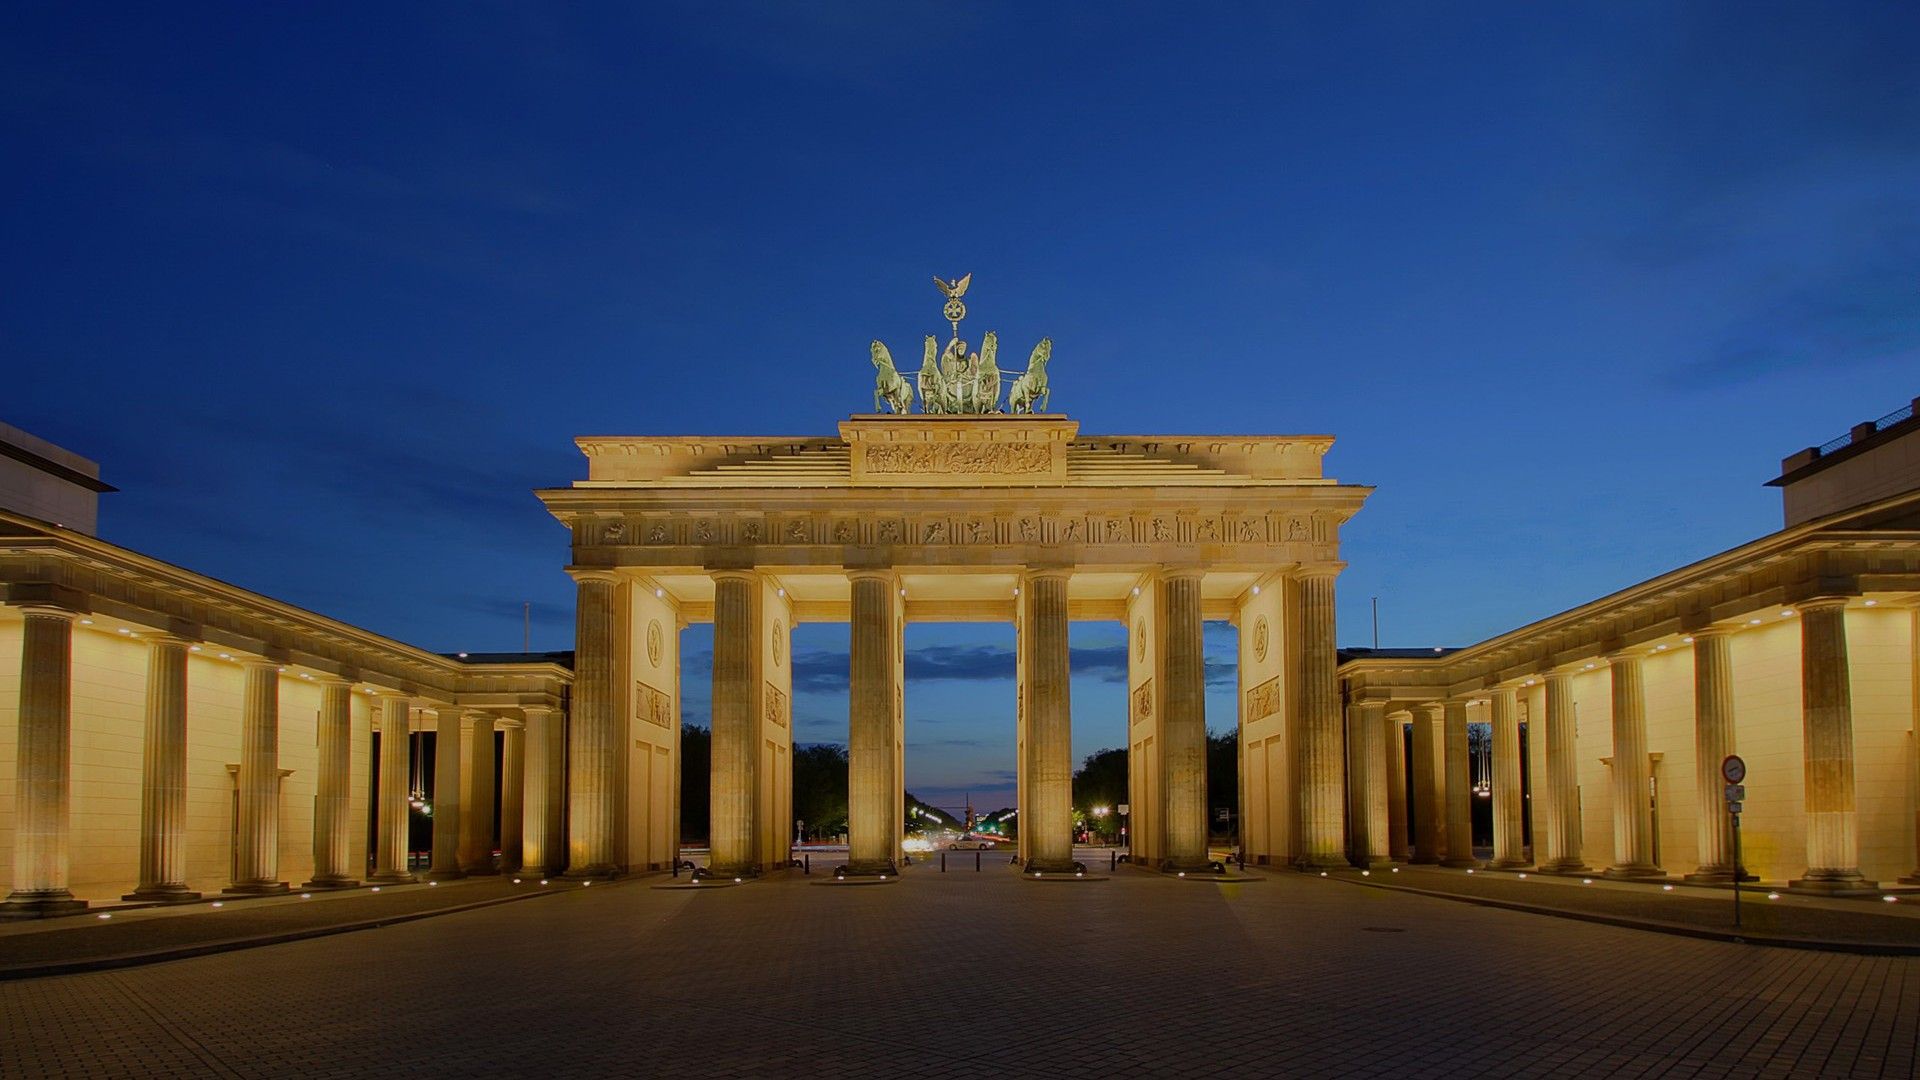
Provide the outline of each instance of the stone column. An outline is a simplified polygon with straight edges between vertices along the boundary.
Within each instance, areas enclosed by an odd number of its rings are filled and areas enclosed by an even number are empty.
[[[467,739],[465,746],[470,750],[465,766],[462,794],[461,869],[468,875],[487,875],[498,873],[494,863],[495,758],[494,717],[482,712],[465,712],[461,719],[463,733]]]
[[[1411,861],[1416,864],[1437,864],[1440,860],[1439,852],[1443,813],[1437,797],[1435,778],[1437,759],[1434,727],[1443,720],[1444,706],[1438,703],[1423,703],[1415,708],[1412,721],[1413,817],[1413,855]]]
[[[1552,671],[1545,674],[1545,743],[1548,802],[1544,834],[1545,858],[1539,862],[1542,870],[1570,873],[1588,870],[1583,860],[1582,813],[1578,783],[1577,738],[1570,672]]]
[[[464,876],[460,858],[464,800],[462,765],[464,735],[459,710],[449,704],[436,708],[432,806],[432,851],[428,876],[438,879],[456,879]]]
[[[237,827],[234,877],[226,892],[242,894],[279,893],[288,890],[288,884],[278,879],[279,805],[280,772],[278,758],[278,699],[279,663],[268,658],[244,661],[242,735],[237,777]]]
[[[1440,865],[1457,868],[1479,866],[1472,849],[1471,802],[1473,796],[1467,715],[1468,701],[1456,699],[1444,703],[1445,774],[1445,805],[1447,856]]]
[[[1155,621],[1160,642],[1161,714],[1159,732],[1162,772],[1163,869],[1177,871],[1204,869],[1208,864],[1207,743],[1205,713],[1204,653],[1200,569],[1182,568],[1162,572]]]
[[[1497,868],[1514,868],[1528,865],[1523,825],[1522,752],[1514,689],[1501,686],[1491,691],[1490,702],[1494,856],[1492,865]]]
[[[898,585],[891,570],[864,569],[849,572],[852,592],[850,627],[849,851],[848,872],[855,874],[896,874],[894,857],[900,812],[894,801],[895,786],[894,705],[895,700],[893,602]]]
[[[1789,883],[1794,890],[1823,893],[1861,892],[1873,889],[1877,883],[1864,879],[1859,868],[1849,664],[1845,625],[1845,597],[1821,597],[1801,603],[1804,768],[1808,867],[1803,877]]]
[[[1062,567],[1027,571],[1022,580],[1020,600],[1023,610],[1019,643],[1026,682],[1028,800],[1032,804],[1019,807],[1020,828],[1027,841],[1029,854],[1025,869],[1030,872],[1069,872],[1073,870],[1071,783],[1072,769],[1067,594],[1070,571]]]
[[[381,737],[378,800],[376,811],[375,868],[368,880],[376,884],[408,883],[416,880],[408,868],[410,816],[411,702],[404,694],[381,695]]]
[[[1351,859],[1355,865],[1364,867],[1382,865],[1389,861],[1388,793],[1385,736],[1385,702],[1358,702],[1349,706],[1347,734],[1349,775],[1348,784],[1351,793],[1350,826]]]
[[[1663,876],[1653,859],[1653,828],[1650,801],[1651,768],[1648,755],[1641,658],[1631,653],[1614,653],[1607,657],[1610,668],[1613,748],[1611,794],[1613,806],[1615,861],[1605,872],[1609,878],[1637,878]]]
[[[1732,823],[1724,795],[1725,782],[1721,769],[1724,759],[1735,752],[1734,708],[1730,636],[1723,628],[1707,628],[1693,633],[1696,766],[1696,810],[1699,859],[1696,871],[1685,876],[1687,881],[1726,882],[1734,877]]]
[[[313,836],[314,877],[304,887],[312,889],[351,887],[359,883],[349,872],[350,848],[353,826],[351,809],[352,763],[351,684],[344,678],[322,676],[319,680],[322,694],[318,722],[318,767],[314,809]]]
[[[123,899],[166,902],[198,899],[200,893],[189,890],[185,882],[187,667],[189,641],[164,633],[148,639],[143,758],[140,866],[138,887]]]
[[[86,903],[74,898],[69,889],[69,800],[72,612],[56,607],[26,606],[24,610],[16,751],[12,890],[0,910],[0,915],[35,917],[85,909]]]
[[[524,709],[525,723],[524,807],[521,867],[528,874],[547,875],[564,869],[563,855],[567,838],[563,826],[564,786],[563,763],[564,759],[563,722],[557,710],[542,706],[529,706]]]
[[[1323,870],[1346,865],[1345,785],[1341,706],[1337,674],[1337,646],[1335,634],[1334,581],[1341,565],[1306,568],[1299,573],[1297,595],[1302,614],[1297,622],[1302,634],[1297,681],[1301,714],[1300,789],[1301,825],[1298,866],[1303,870]]]
[[[608,878],[617,872],[614,853],[619,716],[625,694],[617,682],[616,592],[620,579],[612,571],[575,571],[577,590],[575,675],[572,693],[568,771],[568,853],[566,877],[577,879]]]
[[[758,580],[751,571],[727,570],[715,572],[713,689],[712,698],[709,864],[714,873],[730,876],[757,873],[755,834],[755,776],[759,747],[760,718],[753,712],[754,656],[760,646],[755,615]]]
[[[521,870],[524,846],[524,798],[525,728],[520,724],[505,724],[503,728],[503,744],[500,801],[500,836],[501,868],[504,872]]]
[[[1389,857],[1394,860],[1404,860],[1408,857],[1409,847],[1406,789],[1406,768],[1405,725],[1411,714],[1404,712],[1389,712],[1383,717],[1382,734],[1384,743],[1383,760],[1387,806],[1386,837]]]

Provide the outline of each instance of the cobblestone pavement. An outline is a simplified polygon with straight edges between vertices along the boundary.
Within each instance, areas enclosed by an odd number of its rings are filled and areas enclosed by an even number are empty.
[[[896,884],[834,887],[798,875],[737,888],[664,890],[636,880],[380,929],[119,971],[0,984],[0,1075],[11,1080],[50,1076],[737,1076],[1472,1075],[1913,1076],[1920,1031],[1920,959],[1802,952],[1671,937],[1282,874],[1234,886],[1125,873],[1101,882],[1032,882],[1001,866],[981,873],[917,869]]]

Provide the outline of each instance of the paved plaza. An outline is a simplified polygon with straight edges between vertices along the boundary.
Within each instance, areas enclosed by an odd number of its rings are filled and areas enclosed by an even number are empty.
[[[487,1074],[737,1076],[1471,1075],[1912,1076],[1920,1032],[1920,960],[1763,948],[1627,930],[1284,874],[1233,885],[1163,879],[1135,871],[1094,882],[1025,882],[997,860],[980,873],[919,867],[893,885],[829,886],[817,873],[710,891],[654,888],[662,878],[634,880],[372,930],[117,971],[0,983],[0,1076],[414,1076]]]

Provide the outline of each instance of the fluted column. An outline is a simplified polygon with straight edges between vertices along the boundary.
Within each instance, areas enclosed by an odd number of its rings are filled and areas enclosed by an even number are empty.
[[[1020,600],[1023,611],[1019,634],[1026,684],[1028,804],[1019,808],[1021,830],[1028,843],[1027,871],[1064,872],[1073,869],[1071,784],[1072,766],[1067,596],[1070,571],[1060,568],[1028,571],[1023,577]]]
[[[1445,769],[1446,773],[1445,807],[1447,854],[1441,865],[1455,868],[1479,866],[1474,856],[1471,817],[1472,785],[1467,710],[1468,702],[1464,700],[1449,700],[1444,707]]]
[[[1688,881],[1725,882],[1734,877],[1732,823],[1724,795],[1725,781],[1721,770],[1725,757],[1735,753],[1734,704],[1730,636],[1723,628],[1708,628],[1694,633],[1692,655],[1694,665],[1696,809],[1698,846],[1698,868],[1686,877]]]
[[[519,724],[509,724],[503,728],[503,740],[500,803],[500,832],[501,870],[506,871],[521,870],[524,847],[524,799],[525,728]]]
[[[1388,797],[1385,739],[1385,702],[1367,701],[1350,705],[1347,710],[1348,784],[1351,795],[1350,828],[1351,859],[1358,867],[1380,865],[1389,861]]]
[[[525,746],[523,828],[521,867],[526,873],[545,875],[563,870],[567,838],[563,827],[564,773],[564,734],[562,717],[556,710],[542,706],[525,707]]]
[[[197,899],[200,893],[189,890],[185,882],[187,667],[189,641],[165,634],[148,638],[143,755],[140,864],[138,886],[125,900],[178,901]]]
[[[1607,656],[1610,670],[1613,749],[1611,787],[1613,810],[1615,859],[1606,876],[1629,878],[1659,876],[1662,872],[1653,860],[1653,830],[1650,797],[1651,770],[1648,754],[1641,657],[1627,652]]]
[[[1404,726],[1411,714],[1404,712],[1389,712],[1383,718],[1382,728],[1384,769],[1387,809],[1386,837],[1389,857],[1394,860],[1406,860],[1410,846],[1407,809],[1406,786],[1407,757]]]
[[[462,795],[463,811],[461,826],[461,868],[467,875],[489,875],[497,872],[494,862],[495,758],[494,717],[484,712],[465,712],[461,719],[463,733],[467,740],[465,746],[470,752],[465,767]]]
[[[1444,817],[1435,781],[1437,762],[1435,727],[1444,720],[1444,706],[1438,703],[1423,703],[1414,709],[1412,726],[1413,812],[1413,855],[1411,861],[1416,864],[1437,864],[1440,860],[1439,852]]]
[[[732,570],[715,572],[710,804],[710,866],[715,873],[731,875],[757,872],[755,845],[755,774],[759,748],[759,717],[752,712],[754,656],[759,646],[754,608],[758,581],[752,572]]]
[[[624,697],[617,680],[616,574],[609,571],[577,571],[576,647],[568,769],[569,827],[567,877],[580,879],[605,878],[616,873],[614,854],[618,720]]]
[[[351,808],[352,764],[351,686],[345,678],[322,676],[321,683],[321,703],[318,719],[318,765],[313,824],[314,877],[305,886],[309,888],[340,888],[359,884],[349,871],[350,849],[353,827]]]
[[[1512,868],[1528,865],[1523,824],[1523,800],[1521,759],[1522,751],[1514,690],[1508,686],[1491,690],[1490,699],[1493,820],[1494,859],[1492,865],[1499,868]]]
[[[69,889],[69,789],[71,693],[71,641],[74,613],[58,607],[24,607],[16,752],[12,890],[0,910],[0,916],[37,916],[83,909],[86,902],[75,899]]]
[[[1559,872],[1579,872],[1587,869],[1583,856],[1582,813],[1578,783],[1577,737],[1570,671],[1552,671],[1545,674],[1545,743],[1548,803],[1545,836],[1545,858],[1540,862],[1541,869]]]
[[[378,884],[403,883],[416,880],[408,868],[410,819],[411,716],[410,699],[404,695],[388,694],[380,696],[381,720],[380,762],[376,811],[375,868],[368,881]]]
[[[1808,868],[1802,878],[1789,882],[1794,890],[1828,894],[1871,890],[1877,883],[1864,879],[1859,867],[1849,663],[1845,626],[1845,598],[1822,597],[1801,604],[1804,767]]]
[[[249,894],[285,892],[289,886],[278,878],[279,808],[280,777],[278,755],[279,722],[278,709],[279,664],[273,660],[260,659],[244,661],[242,735],[237,777],[237,823],[233,880],[226,892]]]
[[[464,877],[461,866],[460,849],[464,803],[462,764],[465,736],[459,710],[448,704],[435,708],[435,744],[432,801],[432,848],[428,875],[438,880]]]
[[[898,583],[890,570],[867,569],[850,572],[852,595],[850,626],[849,854],[848,871],[855,874],[896,873],[894,856],[900,824],[900,809],[894,804],[896,748],[894,742],[895,661],[893,623],[893,602]]]
[[[1160,606],[1154,619],[1160,640],[1161,712],[1159,735],[1162,771],[1163,869],[1179,871],[1203,868],[1208,865],[1207,774],[1203,629],[1200,569],[1184,568],[1163,572],[1157,598]]]
[[[1333,583],[1341,565],[1307,568],[1299,574],[1299,588],[1288,597],[1297,596],[1302,611],[1297,624],[1302,634],[1298,673],[1301,746],[1300,790],[1301,826],[1299,867],[1304,870],[1326,869],[1346,865],[1345,781],[1342,714],[1337,674],[1338,664]]]

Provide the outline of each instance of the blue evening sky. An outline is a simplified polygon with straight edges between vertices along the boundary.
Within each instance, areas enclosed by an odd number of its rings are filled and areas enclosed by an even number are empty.
[[[1380,490],[1345,532],[1341,641],[1369,643],[1368,598],[1380,597],[1383,645],[1467,644],[1775,529],[1777,460],[1920,393],[1920,8],[1910,4],[1295,5],[701,4],[540,10],[530,5],[93,5],[19,2],[0,13],[0,418],[101,461],[111,483],[103,534],[138,550],[433,649],[518,649],[522,601],[534,603],[536,649],[571,646],[565,535],[528,492],[582,475],[571,437],[585,433],[819,434],[870,402],[869,338],[905,349],[940,326],[930,276],[973,272],[971,334],[996,328],[1016,362],[1041,335],[1054,338],[1054,404],[1092,432],[1333,433],[1330,473]],[[939,802],[997,787],[1012,767],[1010,627],[914,627],[909,781]],[[1120,740],[1119,627],[1076,626],[1076,751]],[[801,737],[844,738],[840,627],[799,633]],[[689,718],[702,719],[701,672],[689,665]],[[1232,694],[1211,698],[1215,727],[1231,725]],[[1230,679],[1232,631],[1210,637]]]

